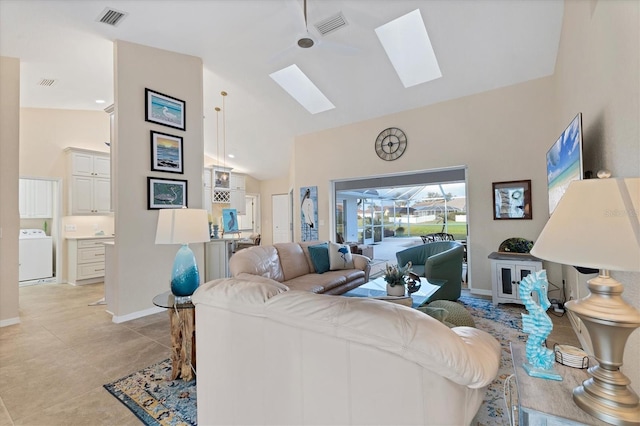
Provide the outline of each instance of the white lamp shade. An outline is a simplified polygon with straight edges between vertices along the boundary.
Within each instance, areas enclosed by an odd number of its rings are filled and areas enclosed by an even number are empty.
[[[184,208],[180,209],[161,209],[159,212],[155,244],[185,244],[201,242],[208,242],[210,239],[208,223],[208,211],[201,209],[192,209]]]
[[[577,180],[571,183],[531,250],[531,254],[542,259],[568,265],[616,271],[640,271],[640,221],[638,215],[640,211],[640,178],[630,178]]]

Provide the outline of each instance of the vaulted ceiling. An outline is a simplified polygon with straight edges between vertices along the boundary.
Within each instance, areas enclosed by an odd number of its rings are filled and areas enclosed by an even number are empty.
[[[550,75],[554,70],[563,14],[563,0],[307,0],[308,32],[317,42],[309,49],[298,48],[296,41],[306,34],[302,0],[111,0],[0,0],[0,55],[21,58],[21,106],[27,107],[100,110],[113,101],[113,41],[118,39],[201,57],[204,63],[205,155],[216,158],[215,107],[221,105],[220,91],[226,91],[227,149],[236,158],[226,160],[227,165],[258,179],[267,179],[287,175],[293,141],[296,136],[453,99]],[[419,8],[442,72],[442,78],[408,88],[403,86],[375,33],[375,28]],[[271,73],[295,63],[337,107],[312,116],[269,77]],[[322,36],[314,24],[341,13],[347,25]],[[128,13],[115,27],[96,21],[106,7]],[[43,79],[55,80],[51,86],[41,85]],[[106,104],[95,104],[97,99],[105,100]]]

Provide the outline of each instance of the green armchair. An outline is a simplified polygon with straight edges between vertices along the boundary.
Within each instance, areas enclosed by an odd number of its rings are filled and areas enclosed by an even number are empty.
[[[413,272],[420,276],[430,279],[438,279],[447,280],[436,293],[433,294],[427,302],[435,300],[448,300],[455,301],[460,297],[461,291],[463,257],[464,249],[461,243],[454,241],[439,241],[425,244],[408,248],[396,253],[396,256],[399,266],[405,266],[410,260],[412,263],[412,268]]]

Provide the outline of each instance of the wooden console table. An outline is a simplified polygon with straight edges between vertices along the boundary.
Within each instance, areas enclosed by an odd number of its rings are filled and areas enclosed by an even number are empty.
[[[518,395],[517,401],[518,407],[519,426],[538,425],[576,426],[581,425],[606,426],[610,425],[586,413],[573,402],[573,389],[588,378],[587,370],[569,367],[555,362],[553,367],[562,377],[563,381],[557,381],[531,377],[527,374],[522,365],[526,358],[525,345],[511,342],[510,345]]]
[[[183,303],[175,303],[175,297],[170,291],[154,296],[153,301],[154,305],[168,309],[171,333],[172,369],[171,380],[175,380],[179,377],[186,381],[192,380],[195,374],[196,360],[195,327],[195,307],[191,302]]]

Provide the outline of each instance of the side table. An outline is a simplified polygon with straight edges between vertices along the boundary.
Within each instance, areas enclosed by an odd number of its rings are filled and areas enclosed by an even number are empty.
[[[191,302],[183,303],[176,303],[174,295],[169,291],[153,297],[153,304],[160,307],[168,309],[170,322],[171,344],[171,352],[172,370],[171,379],[174,380],[181,376],[184,381],[189,381],[193,379],[195,374],[196,361],[195,326],[195,307]]]
[[[526,353],[524,345],[511,342],[510,345],[518,395],[519,426],[536,425],[550,425],[567,426],[572,425],[611,426],[585,412],[573,402],[573,389],[589,377],[586,370],[567,366],[554,362],[554,368],[562,377],[563,381],[557,381],[531,377],[527,374],[522,365],[526,358]]]

